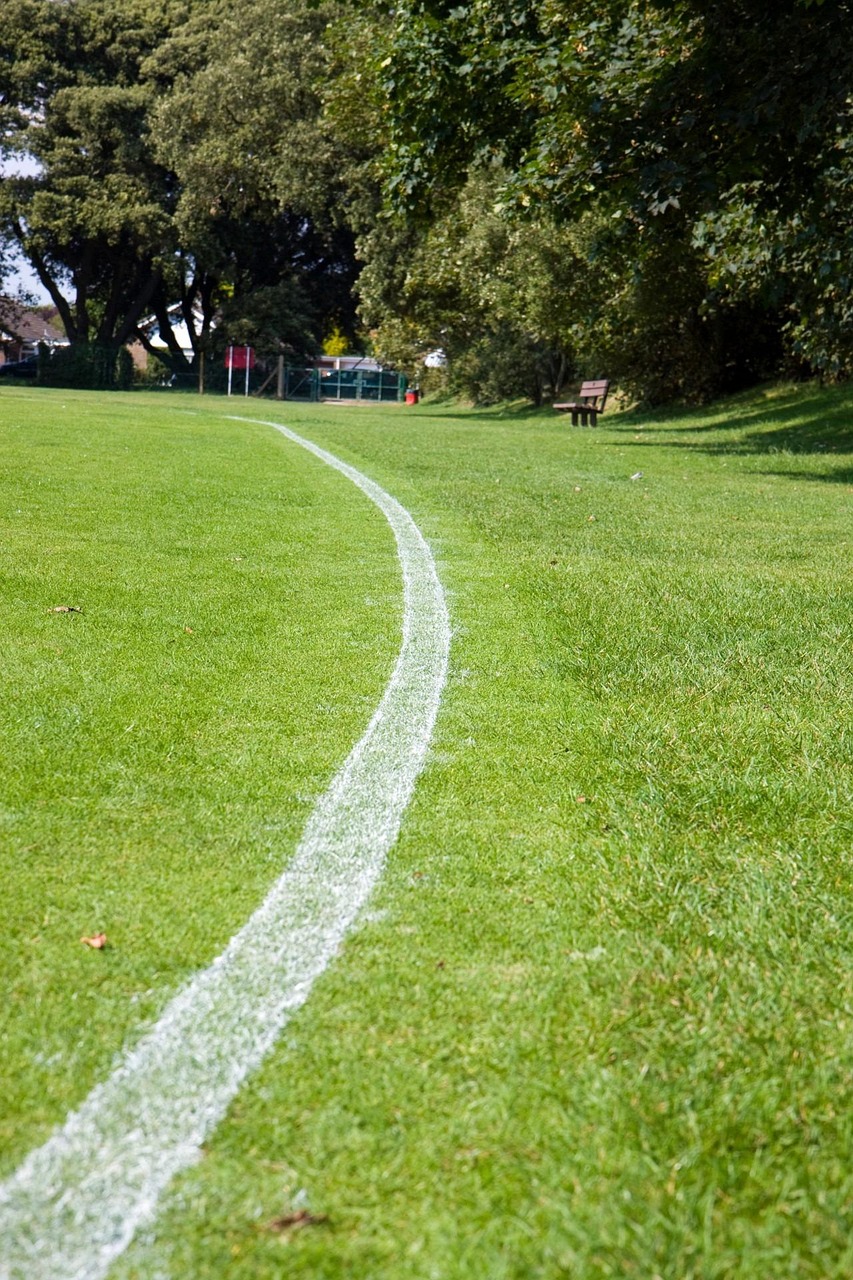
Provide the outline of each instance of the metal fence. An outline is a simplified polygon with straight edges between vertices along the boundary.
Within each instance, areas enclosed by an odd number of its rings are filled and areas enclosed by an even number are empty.
[[[407,384],[405,376],[394,371],[379,371],[368,369],[351,369],[303,368],[285,367],[283,381],[283,398],[287,400],[308,401],[316,402],[325,400],[342,401],[397,402],[403,400]]]
[[[319,375],[319,400],[349,400],[382,402],[399,401],[403,399],[406,387],[406,377],[396,372],[355,369],[334,370],[322,369],[316,371]]]
[[[395,371],[378,371],[370,369],[347,369],[305,368],[286,366],[279,368],[274,360],[260,361],[249,373],[247,384],[245,370],[235,370],[232,380],[233,397],[248,395],[309,403],[327,400],[342,402],[402,402],[407,386],[407,377]],[[197,371],[174,374],[164,369],[161,376],[144,384],[151,390],[160,389],[200,391],[199,376]],[[203,389],[206,394],[223,394],[227,392],[227,370],[210,360],[204,370]]]
[[[406,395],[407,377],[394,371],[366,369],[300,369],[287,365],[278,368],[274,360],[258,361],[246,379],[245,371],[237,369],[232,378],[232,396],[257,396],[309,403],[323,401],[389,403],[401,401]],[[228,371],[211,363],[205,368],[204,391],[219,397],[228,390]],[[165,371],[155,387],[199,391],[199,374],[175,374]]]

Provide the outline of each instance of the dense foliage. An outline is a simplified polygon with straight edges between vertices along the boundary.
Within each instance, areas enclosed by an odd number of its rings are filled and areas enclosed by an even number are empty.
[[[259,4],[246,40],[242,14],[233,16],[219,0],[130,0],[118,7],[106,0],[74,0],[59,6],[39,0],[8,0],[0,33],[0,93],[6,173],[0,185],[0,228],[31,264],[56,306],[72,345],[92,350],[93,369],[103,363],[103,349],[117,349],[134,338],[151,348],[149,320],[153,318],[169,348],[164,358],[176,371],[188,367],[168,315],[176,304],[191,336],[191,361],[214,344],[213,317],[220,313],[219,342],[230,338],[300,353],[316,350],[332,320],[353,327],[353,237],[330,213],[330,201],[304,180],[314,162],[320,102],[315,86],[323,63],[324,13],[299,3],[264,15]],[[290,152],[268,136],[273,122],[277,138],[287,140]]]
[[[22,248],[53,298],[72,341],[119,347],[132,336],[148,342],[142,318],[154,316],[168,339],[168,308],[178,303],[197,353],[230,338],[305,354],[336,330],[417,374],[428,351],[443,350],[449,363],[437,378],[480,401],[515,395],[545,398],[570,378],[606,374],[648,401],[703,398],[785,371],[847,377],[853,368],[853,166],[851,3],[781,0],[771,8],[736,0],[405,0],[391,11],[372,0],[251,0],[237,13],[222,0],[67,0],[8,0],[0,33],[0,134],[6,157],[26,155],[29,166],[0,180],[0,226],[6,244]],[[177,369],[185,359],[173,339],[169,358]]]
[[[386,182],[401,206],[429,216],[474,166],[499,162],[508,171],[504,197],[517,216],[572,225],[593,214],[601,233],[588,242],[587,281],[601,308],[574,350],[582,367],[607,355],[607,370],[652,399],[706,395],[773,372],[781,363],[847,375],[853,366],[851,315],[851,83],[850,4],[789,0],[762,7],[739,0],[662,0],[658,4],[573,0],[473,0],[468,5],[412,0],[397,8],[392,47],[382,74],[389,110]]]

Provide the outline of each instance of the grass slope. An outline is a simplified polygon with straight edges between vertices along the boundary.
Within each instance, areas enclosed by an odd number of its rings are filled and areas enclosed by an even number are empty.
[[[254,406],[259,416],[279,416],[370,473],[411,510],[438,552],[455,624],[454,665],[433,754],[373,910],[192,1170],[179,1181],[155,1229],[115,1269],[116,1280],[190,1275],[347,1277],[839,1277],[851,1274],[851,806],[850,535],[853,396],[782,388],[691,415],[608,415],[594,433],[542,414]],[[5,1168],[108,1066],[111,1053],[189,969],[214,953],[292,845],[306,809],[299,788],[316,791],[352,741],[393,655],[395,580],[390,542],[358,494],[258,429],[221,423],[222,401],[128,398],[64,397],[30,392],[0,397],[4,447],[28,467],[4,514],[12,663],[3,714],[37,750],[12,781],[5,823],[16,839],[6,950],[22,1012],[13,1016]],[[113,913],[118,946],[93,957],[76,940]],[[304,1204],[328,1222],[278,1233],[268,1223]],[[138,756],[123,733],[141,706],[157,706]],[[262,615],[259,652],[234,635],[245,612]],[[236,661],[245,698],[221,694]],[[63,594],[83,615],[48,614]],[[205,517],[213,487],[228,518]],[[200,748],[186,718],[198,708]],[[63,546],[56,574],[46,546]]]

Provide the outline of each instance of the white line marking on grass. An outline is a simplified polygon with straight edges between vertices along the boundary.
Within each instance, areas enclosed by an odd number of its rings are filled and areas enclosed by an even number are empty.
[[[348,477],[383,511],[395,534],[404,584],[402,644],[391,678],[369,726],[313,810],[292,861],[260,907],[209,968],[197,975],[169,1004],[160,1019],[44,1145],[31,1153],[0,1189],[0,1276],[9,1280],[101,1280],[140,1226],[154,1217],[159,1197],[173,1177],[198,1159],[200,1145],[216,1127],[243,1082],[273,1046],[290,1013],[304,1003],[314,981],[329,964],[380,875],[425,759],[446,675],[450,638],[446,605],[431,552],[409,513],[378,485],[331,454],[279,424],[265,422]]]

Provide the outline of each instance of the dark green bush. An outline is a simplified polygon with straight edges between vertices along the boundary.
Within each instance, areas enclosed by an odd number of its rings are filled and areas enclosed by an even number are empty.
[[[133,380],[133,367],[132,358],[126,348],[90,343],[75,343],[69,346],[50,350],[45,347],[40,347],[38,379],[41,385],[73,389],[129,389]]]

